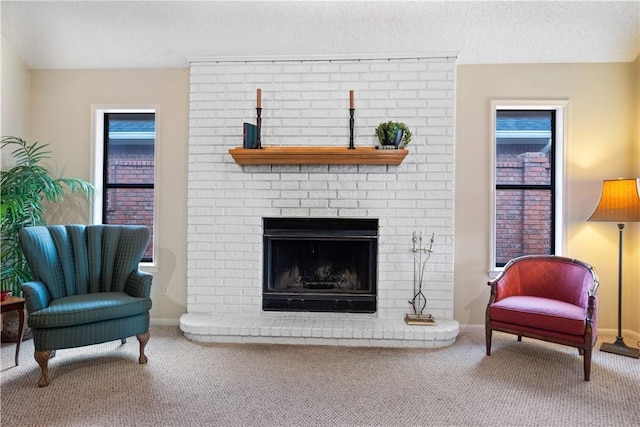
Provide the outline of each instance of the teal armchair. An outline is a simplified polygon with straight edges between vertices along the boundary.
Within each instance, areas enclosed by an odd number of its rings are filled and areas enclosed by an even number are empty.
[[[136,336],[140,345],[139,363],[143,364],[147,362],[144,349],[149,339],[149,311],[151,307],[150,290],[153,275],[139,271],[138,266],[149,240],[149,229],[143,226],[119,225],[56,225],[28,227],[20,231],[20,243],[32,274],[32,281],[23,284],[21,288],[25,298],[28,315],[28,324],[32,331],[35,349],[35,358],[41,369],[41,375],[38,387],[48,386],[48,360],[55,354],[55,350],[91,345],[120,339],[124,344],[127,337]]]

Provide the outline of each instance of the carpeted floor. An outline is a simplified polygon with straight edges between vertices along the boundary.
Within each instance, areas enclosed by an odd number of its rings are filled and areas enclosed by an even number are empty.
[[[50,362],[50,386],[38,389],[39,368],[33,358],[33,341],[24,341],[19,367],[13,367],[14,344],[3,344],[1,350],[1,417],[3,426],[401,426],[419,425],[456,426],[635,426],[640,425],[640,360],[594,351],[591,382],[583,381],[582,360],[574,349],[527,339],[520,343],[512,336],[495,332],[492,357],[485,357],[483,328],[462,332],[456,343],[448,348],[432,350],[269,345],[201,344],[186,340],[176,327],[153,327],[147,349],[148,365],[137,365],[138,342],[133,337],[124,346],[114,342],[78,349],[62,350]]]

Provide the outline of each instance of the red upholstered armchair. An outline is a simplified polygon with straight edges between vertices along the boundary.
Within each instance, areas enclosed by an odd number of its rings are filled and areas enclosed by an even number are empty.
[[[599,278],[594,268],[581,261],[564,257],[550,255],[532,255],[516,258],[507,263],[504,269],[495,279],[488,282],[491,287],[490,299],[486,311],[485,327],[486,331],[486,350],[488,357],[491,353],[492,330],[500,331],[517,335],[520,342],[523,336],[570,346],[577,348],[584,359],[584,379],[589,382],[592,349],[596,341],[597,308],[596,303],[596,293],[599,283]]]

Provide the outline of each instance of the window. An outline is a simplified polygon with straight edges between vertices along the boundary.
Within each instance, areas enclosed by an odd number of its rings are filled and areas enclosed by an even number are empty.
[[[96,143],[94,180],[101,193],[96,199],[93,213],[94,223],[113,224],[132,224],[143,225],[149,228],[152,236],[143,256],[142,262],[154,262],[155,186],[155,163],[156,117],[154,110],[96,110]]]
[[[562,220],[562,175],[563,107],[547,105],[496,105],[494,106],[493,183],[493,227],[492,270],[504,266],[511,258],[531,254],[560,254],[562,246],[561,224]]]

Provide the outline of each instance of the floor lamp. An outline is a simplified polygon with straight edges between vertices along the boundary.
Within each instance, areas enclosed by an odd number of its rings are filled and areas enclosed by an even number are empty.
[[[603,343],[599,350],[629,357],[640,358],[640,350],[626,345],[622,336],[622,255],[623,231],[625,222],[640,222],[640,179],[619,179],[617,180],[607,180],[603,181],[602,193],[598,205],[587,221],[599,221],[616,222],[619,230],[618,283],[618,329],[615,343]]]

